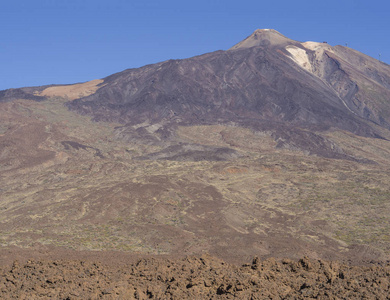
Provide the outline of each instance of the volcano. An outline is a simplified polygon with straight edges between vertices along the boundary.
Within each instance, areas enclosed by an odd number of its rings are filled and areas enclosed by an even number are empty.
[[[250,256],[299,258],[304,254],[313,259],[326,258],[360,261],[388,259],[390,253],[388,216],[390,207],[390,66],[350,48],[323,43],[294,41],[271,29],[259,29],[226,51],[217,51],[186,59],[166,61],[120,72],[104,78],[78,84],[29,87],[0,91],[0,241],[4,248],[14,247],[39,251],[113,251],[141,255],[179,255],[207,253],[231,261],[244,261]]]
[[[271,132],[279,147],[292,148],[327,157],[346,157],[336,146],[316,133],[336,129],[343,130],[365,137],[385,138],[381,133],[381,128],[390,129],[390,66],[347,47],[331,46],[326,43],[307,42],[303,43],[292,40],[271,29],[256,30],[253,34],[226,51],[218,51],[183,60],[171,60],[135,69],[129,69],[95,82],[91,91],[86,93],[83,89],[66,104],[68,108],[81,114],[91,115],[95,121],[117,122],[123,124],[122,135],[130,134],[126,128],[139,124],[156,124],[165,130],[165,134],[171,133],[177,125],[235,124],[261,132]],[[38,101],[57,89],[60,96],[71,87],[43,87],[5,91],[0,94],[2,101],[19,97]]]

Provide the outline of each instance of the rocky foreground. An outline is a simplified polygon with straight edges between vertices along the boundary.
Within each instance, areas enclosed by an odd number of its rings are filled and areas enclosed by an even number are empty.
[[[72,260],[30,260],[23,263],[16,262],[0,269],[0,299],[35,299],[39,298],[50,299],[234,299],[302,299],[306,298],[327,299],[389,299],[390,281],[390,263],[373,263],[363,266],[354,266],[341,263],[303,258],[298,261],[269,259],[262,261],[255,257],[251,264],[245,264],[239,267],[206,255],[199,257],[190,257],[174,260],[163,258],[155,258],[141,259],[133,263],[113,266],[90,261]]]

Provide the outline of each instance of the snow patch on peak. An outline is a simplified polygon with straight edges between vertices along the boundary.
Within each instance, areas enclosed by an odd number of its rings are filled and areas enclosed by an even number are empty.
[[[303,49],[295,46],[286,46],[285,48],[290,54],[290,58],[298,65],[304,69],[312,73],[313,72],[313,68],[308,56],[307,52]]]

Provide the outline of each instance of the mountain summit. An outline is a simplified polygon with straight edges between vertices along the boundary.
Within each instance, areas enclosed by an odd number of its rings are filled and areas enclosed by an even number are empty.
[[[243,48],[248,48],[258,46],[268,46],[283,45],[294,44],[294,41],[286,37],[277,31],[273,29],[257,29],[248,37],[228,50],[233,50]]]

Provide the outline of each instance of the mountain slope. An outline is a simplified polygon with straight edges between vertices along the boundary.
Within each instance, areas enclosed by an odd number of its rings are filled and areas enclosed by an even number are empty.
[[[286,140],[285,144],[316,154],[332,157],[342,156],[330,147],[323,147],[330,142],[324,141],[321,150],[310,147],[302,141],[307,134],[301,130],[321,131],[333,128],[345,130],[362,136],[383,138],[376,125],[389,129],[389,106],[390,67],[342,46],[333,47],[320,43],[300,43],[286,38],[274,30],[257,30],[245,40],[226,51],[219,51],[183,60],[172,60],[136,69],[130,69],[105,78],[102,86],[95,93],[68,103],[69,108],[83,114],[92,115],[95,120],[114,121],[130,125],[143,123],[180,124],[215,124],[232,122],[258,131],[271,130],[276,138]]]
[[[334,128],[348,131],[361,136],[385,138],[379,127],[390,129],[390,66],[345,47],[312,42],[301,43],[290,39],[271,29],[257,30],[250,36],[227,51],[219,51],[183,60],[171,60],[135,69],[130,69],[107,77],[102,80],[73,86],[22,89],[2,92],[0,100],[14,99],[16,94],[19,98],[40,100],[44,97],[64,94],[70,99],[77,99],[67,103],[67,107],[82,114],[89,114],[97,121],[111,121],[129,125],[146,124],[158,124],[166,126],[166,135],[175,130],[169,128],[176,125],[188,125],[233,123],[259,131],[272,131],[275,140],[283,141],[279,146],[292,147],[327,157],[345,157],[332,143],[317,135],[312,137],[323,142],[321,147],[306,145],[307,131],[314,133]]]

